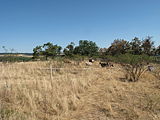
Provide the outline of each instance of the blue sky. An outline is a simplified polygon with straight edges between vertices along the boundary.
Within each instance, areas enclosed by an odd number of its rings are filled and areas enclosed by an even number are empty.
[[[156,45],[160,45],[160,0],[0,0],[0,47],[5,46],[8,48],[14,48],[18,52],[32,52],[32,49],[37,45],[41,45],[47,42],[60,45],[64,47],[71,42],[75,42],[77,45],[79,40],[91,40],[97,43],[101,47],[108,47],[112,43],[114,39],[119,38],[130,40],[136,36],[142,39],[149,35],[153,36],[153,40]],[[2,48],[0,48],[0,52],[4,52]]]

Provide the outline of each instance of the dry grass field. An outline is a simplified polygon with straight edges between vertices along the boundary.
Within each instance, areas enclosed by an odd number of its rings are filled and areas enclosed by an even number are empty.
[[[101,68],[96,61],[93,66],[87,66],[83,63],[78,63],[74,62],[68,63],[51,61],[49,62],[37,62],[15,63],[0,63],[0,120],[160,120],[160,82],[159,77],[155,76],[155,74],[151,72],[147,72],[142,76],[138,82],[125,82],[121,81],[121,78],[124,78],[124,70],[120,65],[116,64],[110,68]],[[53,69],[51,78],[51,70],[47,69],[52,65],[53,68],[64,68],[62,69]]]

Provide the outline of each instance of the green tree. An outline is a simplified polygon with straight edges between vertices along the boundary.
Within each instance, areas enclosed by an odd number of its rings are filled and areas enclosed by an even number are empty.
[[[160,55],[160,45],[159,45],[156,50],[156,55]]]
[[[55,57],[55,56],[60,54],[62,47],[57,45],[53,45],[53,44],[49,42],[47,43],[42,46],[36,46],[33,50],[33,58],[37,58],[41,56],[39,55],[45,56],[45,57],[47,61],[48,57]]]
[[[39,57],[41,54],[42,56],[42,46],[36,46],[33,50],[33,58],[35,59]]]
[[[43,47],[44,51],[43,49],[42,53],[46,58],[47,61],[48,57],[55,57],[55,56],[60,54],[62,47],[57,45],[53,45],[53,44],[49,42],[43,45]]]
[[[112,55],[123,54],[127,53],[130,48],[130,45],[128,41],[121,39],[118,39],[114,40],[114,41],[108,49],[107,52],[107,54]]]
[[[152,55],[152,51],[154,48],[154,42],[152,41],[152,37],[149,36],[145,38],[142,43],[142,47],[143,53],[147,54],[148,55]]]
[[[142,54],[142,48],[141,44],[142,46],[142,42],[138,37],[134,37],[136,38],[132,39],[131,43],[130,41],[131,49],[131,53],[135,55],[139,55]]]
[[[71,56],[69,57],[73,56],[74,49],[74,45],[76,45],[72,42],[68,45],[67,46],[63,51],[63,53],[67,56]]]
[[[152,61],[152,58],[150,56],[146,55],[138,55],[128,54],[129,53],[121,55],[115,57],[114,60],[115,58],[115,62],[121,63],[125,71],[125,76],[127,81],[134,82],[138,81],[143,74],[145,71],[146,73],[147,68],[146,65]]]
[[[74,54],[77,54],[87,56],[93,56],[98,54],[99,47],[97,46],[95,42],[87,40],[80,40],[79,42],[79,46],[75,47],[74,52]]]

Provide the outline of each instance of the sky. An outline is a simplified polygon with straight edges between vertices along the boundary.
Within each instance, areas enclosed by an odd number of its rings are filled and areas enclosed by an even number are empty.
[[[0,52],[4,52],[1,46],[4,46],[8,49],[14,48],[16,52],[32,52],[33,48],[39,45],[43,45],[44,43],[51,42],[54,44],[57,44],[63,47],[67,46],[70,42],[74,42],[77,46],[79,40],[90,40],[96,42],[99,47],[107,47],[116,39],[124,39],[129,41],[136,37],[143,39],[147,36],[153,36],[153,40],[156,46],[160,45],[160,0],[0,0]]]

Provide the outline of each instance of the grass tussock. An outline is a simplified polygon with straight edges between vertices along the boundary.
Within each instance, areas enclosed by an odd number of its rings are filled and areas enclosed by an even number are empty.
[[[147,72],[142,76],[138,82],[124,82],[120,81],[120,78],[123,78],[125,74],[122,66],[115,64],[113,68],[100,68],[98,62],[91,66],[87,66],[87,69],[83,62],[78,62],[70,61],[66,63],[62,61],[60,62],[53,61],[49,62],[38,62],[16,63],[1,63],[0,66],[1,71],[0,78],[0,120],[160,120],[160,88],[157,87],[160,86],[159,79],[151,72]],[[52,74],[49,68],[52,67],[57,69],[53,69]]]

